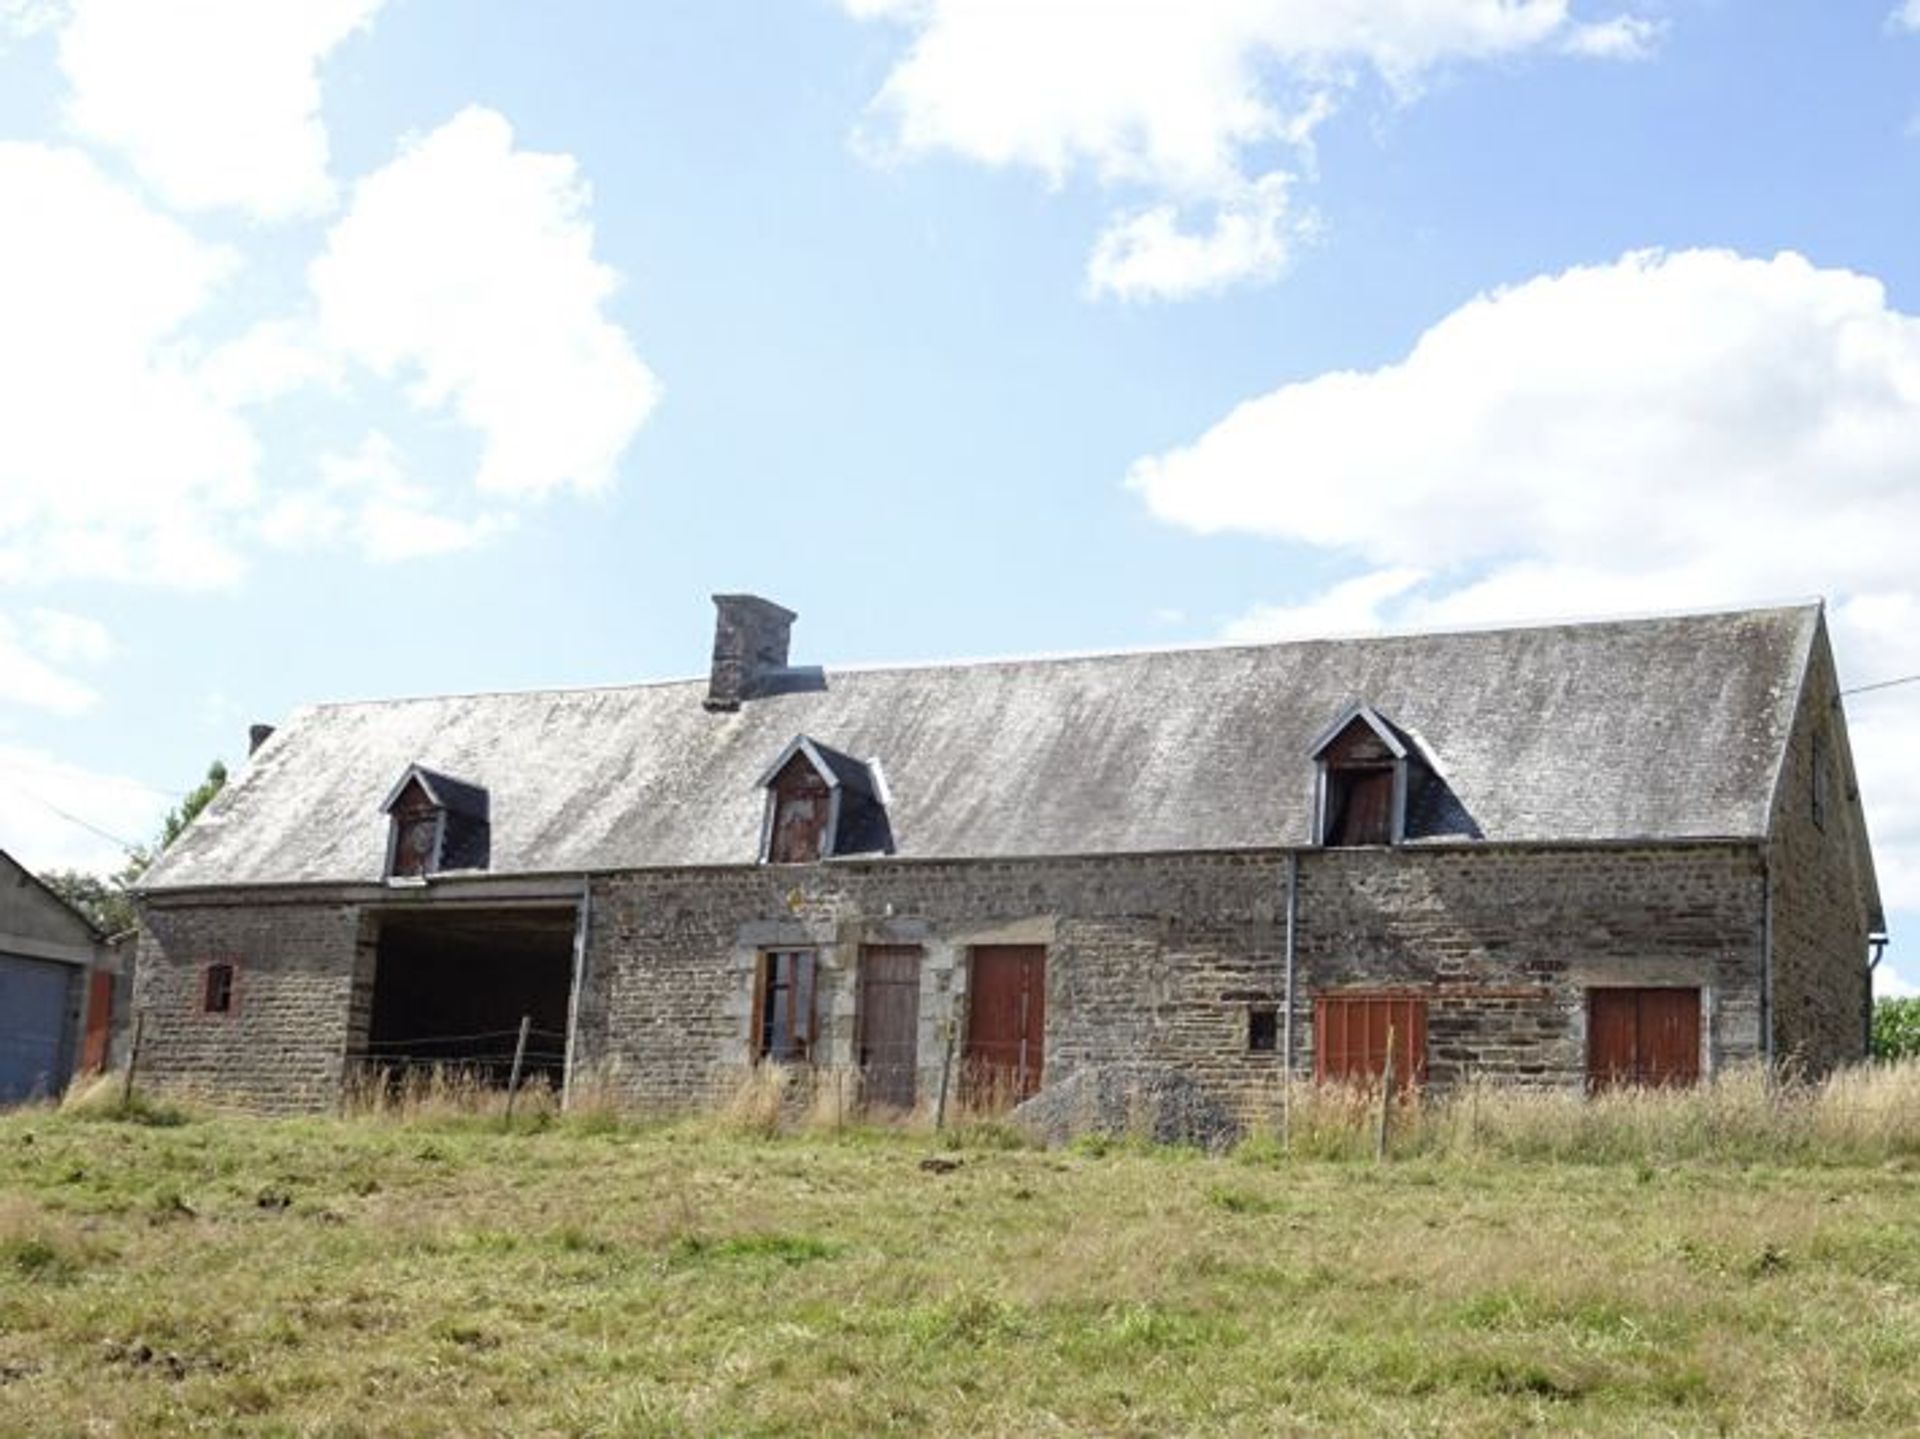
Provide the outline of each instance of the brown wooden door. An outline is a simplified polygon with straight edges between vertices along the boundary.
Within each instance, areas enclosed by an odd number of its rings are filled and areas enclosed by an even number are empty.
[[[989,1105],[1018,1102],[1039,1090],[1043,1073],[1045,1022],[1045,948],[1041,946],[983,946],[972,949],[965,1075],[970,1103]]]
[[[80,1068],[83,1072],[94,1073],[104,1070],[107,1064],[111,1030],[114,977],[109,971],[96,970],[90,972]]]
[[[921,951],[915,946],[865,946],[861,952],[860,1025],[860,1063],[865,1101],[870,1105],[909,1110],[915,1104]]]
[[[1596,989],[1589,992],[1588,1033],[1588,1070],[1590,1087],[1596,1090],[1613,1086],[1638,1084],[1638,998],[1640,991],[1636,989]]]
[[[1390,1039],[1393,1050],[1396,1088],[1406,1089],[1423,1083],[1426,1070],[1426,1005],[1423,999],[1401,995],[1361,994],[1333,994],[1315,998],[1315,1078],[1324,1081],[1371,1081],[1384,1073]]]
[[[1394,775],[1391,769],[1357,770],[1346,777],[1346,808],[1331,842],[1340,845],[1383,845],[1391,842]]]
[[[1610,988],[1589,990],[1588,1035],[1589,1086],[1597,1090],[1619,1085],[1691,1085],[1699,1079],[1701,1000],[1698,988]]]

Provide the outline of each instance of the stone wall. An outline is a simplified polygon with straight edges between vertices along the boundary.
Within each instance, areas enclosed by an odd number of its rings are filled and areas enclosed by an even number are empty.
[[[352,904],[264,902],[254,899],[241,903],[143,908],[133,1002],[142,1019],[140,1069],[149,1080],[201,1093],[218,1102],[270,1110],[309,1110],[330,1107],[339,1096],[361,917]],[[212,962],[235,965],[233,1003],[228,1014],[202,1013],[204,971]]]
[[[1048,946],[1046,1073],[1056,1079],[1085,1064],[1134,1059],[1175,1063],[1224,1091],[1257,1091],[1278,1072],[1283,1050],[1248,1052],[1249,1009],[1283,1002],[1286,856],[1274,854],[935,864],[850,863],[621,876],[596,882],[581,1054],[607,1066],[629,1092],[655,1102],[698,1101],[746,1064],[754,956],[767,948],[813,947],[819,955],[822,1017],[819,1063],[849,1065],[857,1045],[856,978],[861,944],[920,944],[926,956],[921,1004],[923,1096],[937,1088],[948,1020],[965,1015],[966,951],[978,944],[1039,943]],[[1690,985],[1703,990],[1702,1072],[1759,1053],[1762,881],[1755,847],[1712,845],[1653,849],[1415,848],[1311,852],[1301,855],[1294,1038],[1296,1070],[1311,1073],[1313,995],[1354,989],[1405,989],[1429,1001],[1429,1079],[1443,1085],[1470,1073],[1537,1084],[1580,1084],[1586,1071],[1586,990],[1597,985]]]
[[[1273,992],[1280,961],[1281,863],[1270,856],[1176,856],[1018,862],[911,864],[860,862],[626,875],[595,881],[582,1021],[582,1051],[637,1096],[655,1102],[699,1101],[747,1063],[754,958],[765,949],[808,947],[818,954],[822,1017],[818,1063],[850,1066],[858,1052],[857,965],[862,944],[917,945],[923,950],[919,1068],[922,1101],[938,1092],[950,1022],[966,1013],[966,951],[986,944],[1039,944],[1048,947],[1045,1072],[1052,1076],[1089,1061],[1134,1057],[1176,1058],[1225,1080],[1245,1069],[1245,1007],[1222,1008],[1222,990],[1244,990],[1252,973],[1263,992]]]
[[[1837,678],[1823,623],[1817,634],[1774,805],[1770,854],[1773,894],[1773,1031],[1776,1057],[1816,1075],[1865,1054],[1868,995],[1867,958],[1871,873],[1864,818],[1843,725],[1836,710]],[[1816,765],[1824,771],[1816,813]]]
[[[768,949],[809,947],[817,954],[821,1014],[816,1064],[844,1070],[858,1058],[858,962],[862,944],[917,945],[923,951],[917,1065],[921,1103],[937,1095],[950,1039],[963,1045],[969,949],[984,944],[1035,944],[1047,947],[1045,1074],[1052,1081],[1093,1062],[1144,1061],[1177,1064],[1224,1093],[1259,1093],[1278,1075],[1282,1051],[1249,1052],[1249,1012],[1285,999],[1286,854],[1269,853],[934,863],[872,861],[629,873],[595,878],[591,890],[577,1052],[581,1070],[659,1107],[704,1103],[747,1065],[755,958]],[[1313,995],[1356,988],[1409,990],[1428,999],[1430,1080],[1444,1085],[1470,1072],[1540,1084],[1579,1084],[1585,1072],[1585,992],[1590,985],[1679,984],[1704,990],[1703,1069],[1758,1052],[1762,892],[1757,846],[1707,845],[1653,849],[1445,847],[1305,852],[1299,857],[1295,1069],[1311,1073]],[[344,1056],[364,1029],[373,971],[368,940],[376,910],[345,903],[237,903],[147,908],[138,1000],[148,1016],[146,1066],[157,1077],[193,1082],[262,1107],[321,1107],[333,1100]],[[227,1018],[198,1013],[203,965],[221,958],[239,964],[237,1012]]]
[[[1469,1074],[1535,1084],[1579,1084],[1586,1073],[1586,992],[1597,986],[1699,986],[1703,996],[1702,1074],[1759,1052],[1762,884],[1757,848],[1713,845],[1640,849],[1404,848],[1396,852],[1334,849],[1302,857],[1298,960],[1314,993],[1403,987],[1428,998],[1428,1081],[1445,1085]],[[1312,1069],[1312,1010],[1302,1004],[1296,1041],[1304,1069]]]

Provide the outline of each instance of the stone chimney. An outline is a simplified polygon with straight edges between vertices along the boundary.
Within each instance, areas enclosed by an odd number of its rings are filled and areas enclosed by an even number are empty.
[[[709,711],[734,711],[756,692],[757,681],[766,673],[785,669],[788,662],[789,636],[796,614],[763,598],[747,594],[717,594],[712,597],[717,609],[709,692],[704,704]]]
[[[249,733],[248,756],[254,754],[272,735],[275,731],[275,727],[269,724],[261,723],[255,723],[249,726]]]

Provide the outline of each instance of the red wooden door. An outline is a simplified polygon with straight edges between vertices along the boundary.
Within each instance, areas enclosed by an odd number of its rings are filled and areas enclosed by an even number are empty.
[[[1660,988],[1639,991],[1639,1046],[1641,1082],[1658,1085],[1692,1085],[1699,1078],[1700,1032],[1700,992],[1696,989]]]
[[[90,972],[85,1019],[80,1069],[93,1074],[106,1068],[110,1041],[114,976],[103,969]]]
[[[1595,1090],[1638,1083],[1638,989],[1596,989],[1590,991],[1588,1020],[1589,1084]]]
[[[981,946],[972,950],[966,1054],[966,1082],[971,1103],[990,1105],[1018,1102],[1038,1091],[1043,1075],[1045,1022],[1045,948],[1041,946]]]
[[[1588,1035],[1588,1070],[1590,1087],[1597,1090],[1619,1085],[1691,1085],[1699,1079],[1701,1000],[1698,988],[1611,988],[1589,990]]]
[[[861,950],[860,1055],[865,1100],[871,1105],[907,1110],[915,1104],[921,951],[917,947],[867,946]]]
[[[1334,994],[1315,998],[1315,1078],[1324,1081],[1368,1081],[1384,1074],[1390,1035],[1393,1050],[1396,1088],[1415,1087],[1424,1081],[1426,1069],[1426,1001],[1402,995]]]
[[[1391,842],[1392,822],[1393,772],[1389,769],[1355,771],[1347,779],[1347,799],[1345,811],[1333,842],[1342,845],[1383,845]]]

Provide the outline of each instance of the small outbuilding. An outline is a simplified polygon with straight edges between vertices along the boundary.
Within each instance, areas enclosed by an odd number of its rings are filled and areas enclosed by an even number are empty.
[[[0,852],[0,1105],[59,1095],[76,1072],[103,1067],[108,1060],[119,966],[115,949],[86,919],[5,852]]]

